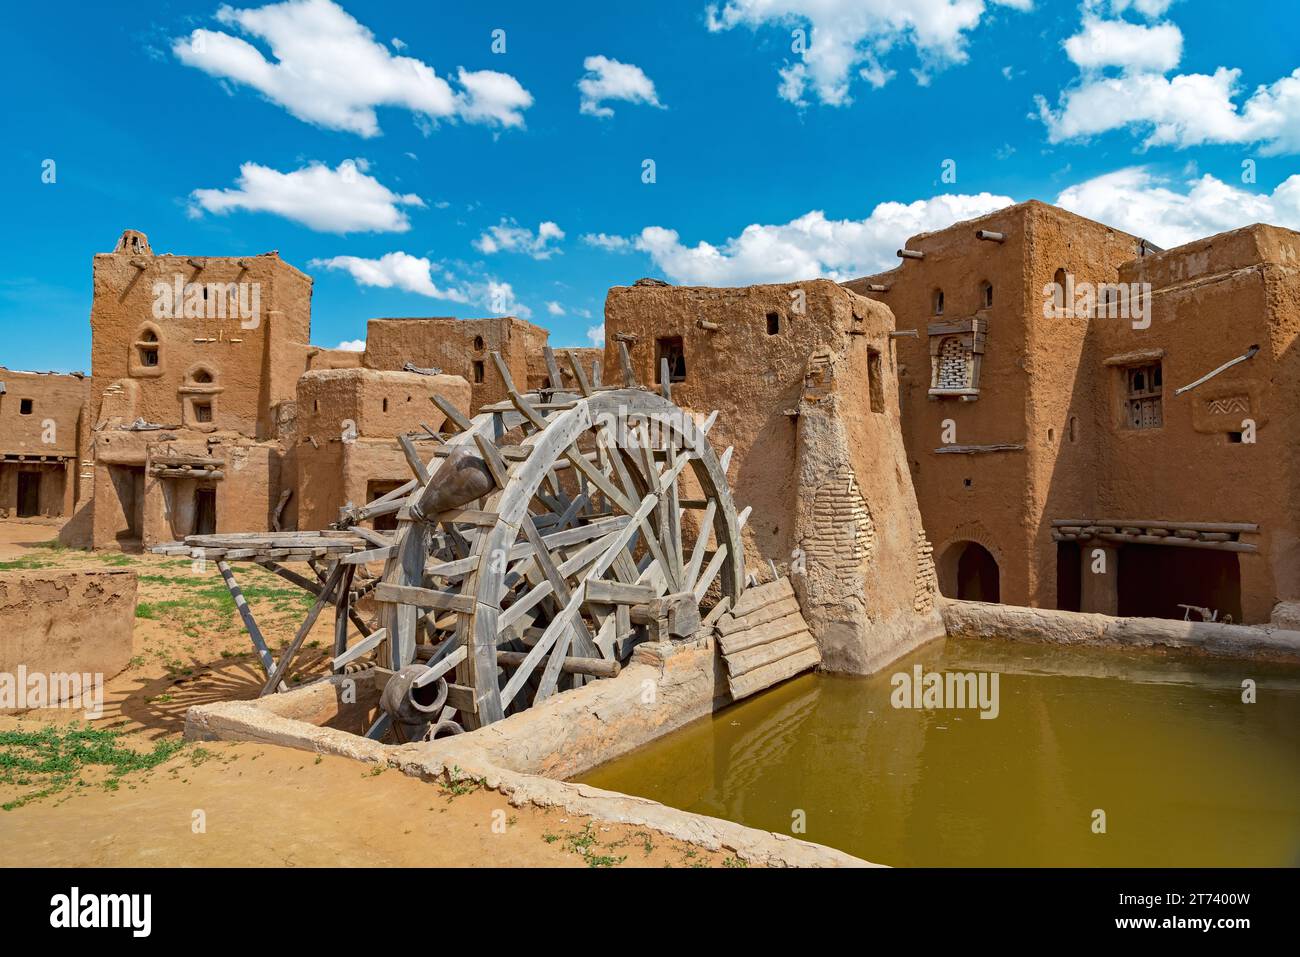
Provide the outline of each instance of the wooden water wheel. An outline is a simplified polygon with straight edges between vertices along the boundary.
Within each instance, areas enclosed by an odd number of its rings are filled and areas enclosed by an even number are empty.
[[[725,476],[730,450],[718,458],[706,437],[717,413],[699,423],[664,395],[633,386],[624,354],[625,387],[592,385],[570,353],[577,391],[518,392],[499,354],[491,355],[510,397],[469,419],[445,401],[437,401],[453,434],[401,440],[417,479],[356,513],[356,519],[396,512],[398,526],[391,545],[378,551],[387,560],[375,594],[382,610],[375,639],[380,665],[394,672],[392,701],[420,700],[430,728],[451,717],[467,728],[480,727],[587,681],[615,674],[639,640],[688,636],[726,611],[745,587],[740,531],[749,511],[737,515]],[[546,350],[551,383],[562,382],[553,354]],[[418,446],[435,445],[427,464]]]

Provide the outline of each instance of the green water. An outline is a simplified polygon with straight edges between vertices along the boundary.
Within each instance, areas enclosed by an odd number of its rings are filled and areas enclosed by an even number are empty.
[[[823,843],[875,862],[899,866],[1243,866],[1300,864],[1300,668],[1176,655],[950,639],[932,644],[871,679],[807,675],[717,713],[580,778],[593,785],[652,798],[673,806]],[[999,715],[982,720],[977,710],[916,710],[891,707],[891,675],[920,663],[926,671],[998,672]],[[1242,703],[1242,680],[1257,682],[1257,703]],[[1105,812],[1105,833],[1094,833],[1094,810]]]

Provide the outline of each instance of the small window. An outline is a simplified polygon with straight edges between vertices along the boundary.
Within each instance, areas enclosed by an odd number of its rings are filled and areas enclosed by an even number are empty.
[[[313,403],[313,413],[319,413],[320,409],[319,400],[314,398]]]
[[[991,308],[993,304],[993,289],[992,284],[988,282],[983,282],[981,286],[980,298],[981,308]]]
[[[382,411],[386,413],[388,412],[388,399],[383,397],[382,404]]]
[[[191,381],[196,384],[209,384],[213,382],[213,376],[207,369],[198,369],[191,375]]]
[[[30,415],[33,411],[33,400],[29,398],[20,399],[19,408],[20,415]]]
[[[473,382],[476,384],[482,384],[485,380],[485,366],[483,360],[474,360],[472,370]]]
[[[936,289],[933,294],[933,311],[936,316],[944,314],[944,294],[942,289]]]
[[[211,423],[213,419],[213,413],[211,401],[195,401],[193,404],[194,421],[198,423]]]
[[[868,355],[868,380],[870,404],[872,412],[879,414],[885,412],[884,390],[883,383],[883,365],[881,353],[878,349],[869,348]]]
[[[1066,271],[1062,268],[1055,271],[1053,279],[1053,286],[1052,291],[1053,303],[1056,312],[1058,316],[1062,314],[1065,307],[1066,299],[1066,289],[1068,278]]]
[[[1077,443],[1078,438],[1078,416],[1070,416],[1068,423],[1068,439],[1071,444]]]
[[[1158,362],[1151,364],[1124,368],[1126,394],[1125,403],[1126,424],[1128,428],[1137,429],[1159,428],[1163,425],[1162,410],[1162,365]]]
[[[780,333],[780,314],[773,312],[767,313],[766,318],[767,334],[770,336],[776,335]]]
[[[666,358],[668,366],[670,382],[680,382],[685,381],[687,372],[683,341],[682,337],[664,337],[656,340],[655,383],[662,383],[661,369]]]
[[[151,329],[143,330],[137,343],[137,348],[140,366],[157,367],[159,363],[159,348],[157,334]]]
[[[1231,431],[1227,433],[1227,441],[1231,444],[1243,443],[1243,433],[1240,431]]]
[[[475,335],[473,342],[473,349],[476,351],[482,351],[485,345],[482,336]]]

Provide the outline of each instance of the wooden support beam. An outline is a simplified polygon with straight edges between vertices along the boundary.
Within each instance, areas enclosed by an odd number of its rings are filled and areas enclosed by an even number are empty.
[[[471,422],[453,403],[436,393],[430,397],[432,401],[450,423],[460,432],[471,431],[473,427]]]
[[[219,560],[216,565],[225,582],[266,673],[269,677],[275,670],[273,657],[230,567],[224,560]],[[280,690],[287,690],[287,686],[282,682],[278,682]]]
[[[398,435],[398,441],[408,464],[420,485],[427,485],[430,478],[429,472],[418,454],[410,437],[405,434]]]
[[[626,342],[619,338],[618,345],[618,354],[625,387],[630,388],[636,387],[637,383]]]
[[[345,566],[335,561],[332,566],[320,594],[297,631],[293,640],[284,652],[273,673],[261,690],[259,697],[267,695],[280,683],[282,678],[323,608],[329,603],[337,586],[343,577]]]
[[[474,598],[470,596],[413,586],[379,583],[375,589],[375,596],[377,601],[403,604],[467,614],[474,612]]]

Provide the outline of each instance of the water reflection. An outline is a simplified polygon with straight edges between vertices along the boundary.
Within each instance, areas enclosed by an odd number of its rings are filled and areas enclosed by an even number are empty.
[[[1133,866],[1294,864],[1300,848],[1300,669],[1141,651],[1124,652],[997,642],[949,640],[926,648],[871,679],[806,675],[706,719],[583,777],[598,786],[640,794],[678,807],[788,834],[805,817],[806,837],[882,863],[901,865],[1102,865]],[[1001,674],[998,718],[981,721],[978,710],[913,710],[892,708],[890,676],[918,664],[928,671],[983,671]],[[1242,679],[1258,682],[1258,703],[1241,703]],[[1094,811],[1105,811],[1106,834],[1092,832]]]

